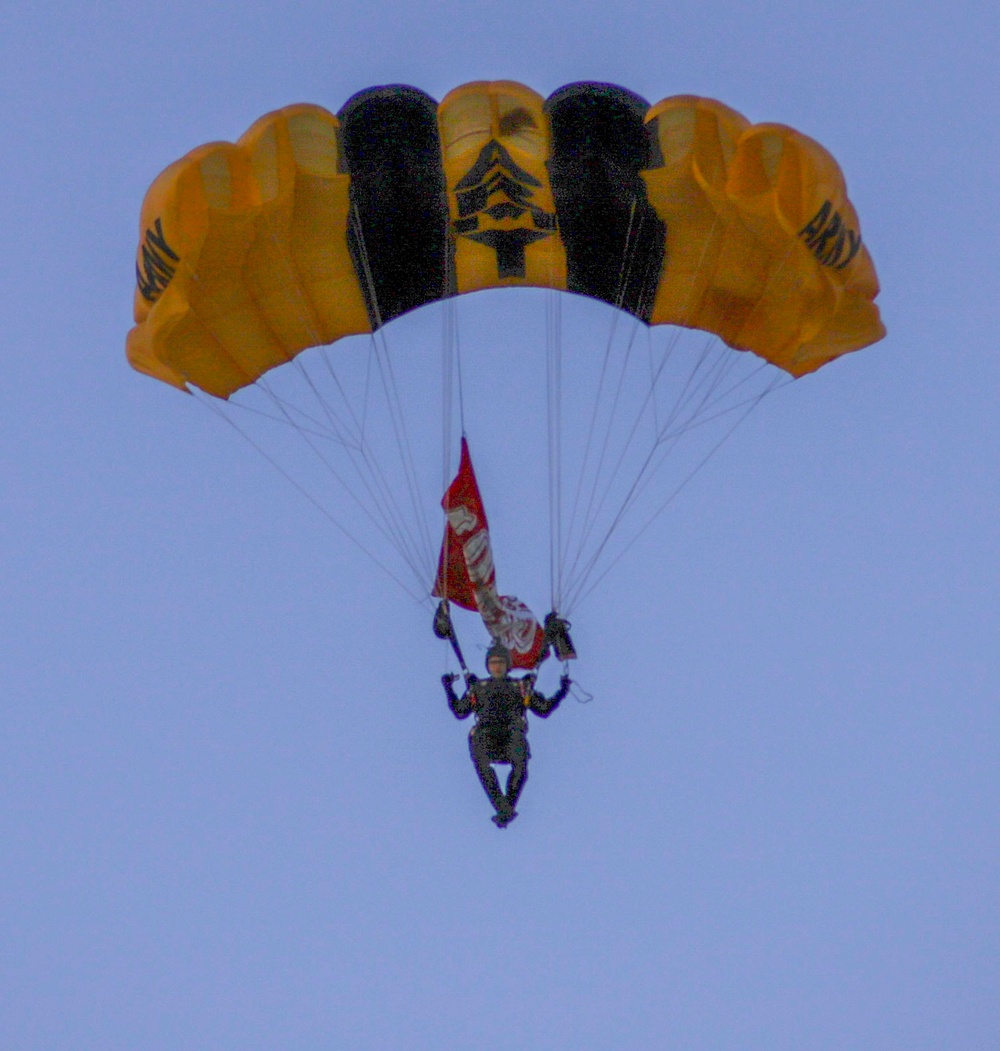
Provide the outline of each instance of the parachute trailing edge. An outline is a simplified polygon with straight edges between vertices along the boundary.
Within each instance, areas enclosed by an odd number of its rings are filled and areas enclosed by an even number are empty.
[[[374,87],[352,97],[337,115],[309,103],[286,107],[261,118],[236,142],[201,146],[165,170],[153,183],[142,206],[136,265],[135,326],[128,335],[127,354],[134,368],[182,389],[190,385],[225,398],[308,347],[376,329],[402,313],[442,298],[488,288],[533,286],[565,290],[609,302],[650,324],[671,324],[711,331],[735,349],[751,351],[797,377],[882,338],[877,278],[838,164],[819,143],[782,124],[752,124],[719,101],[691,96],[675,96],[652,105],[622,87],[593,83],[568,84],[546,99],[521,83],[482,80],[455,88],[440,103],[411,86]]]

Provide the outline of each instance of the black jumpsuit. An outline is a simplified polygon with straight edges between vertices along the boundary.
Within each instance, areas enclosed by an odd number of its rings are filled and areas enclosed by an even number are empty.
[[[457,697],[450,681],[444,680],[449,706],[457,718],[463,719],[475,712],[476,722],[469,735],[470,753],[483,788],[498,814],[507,814],[513,811],[527,777],[527,764],[530,754],[527,738],[527,709],[544,718],[557,708],[568,692],[569,682],[564,678],[558,691],[550,699],[533,689],[526,695],[522,681],[506,677],[473,680],[462,697]],[[506,786],[506,795],[500,791],[499,782],[490,763],[509,763],[511,767]]]

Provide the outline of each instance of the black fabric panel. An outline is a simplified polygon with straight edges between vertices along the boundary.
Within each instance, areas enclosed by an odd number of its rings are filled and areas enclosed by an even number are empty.
[[[350,251],[364,292],[373,328],[409,310],[453,292],[453,267],[449,265],[448,210],[437,123],[437,102],[419,89],[400,85],[371,88],[352,96],[340,111],[342,149],[351,184],[352,219],[348,234]]]
[[[567,251],[568,289],[610,302],[648,322],[664,260],[666,228],[649,203],[640,171],[658,165],[658,144],[642,121],[650,105],[638,96],[615,85],[588,82],[568,85],[555,92],[544,104],[552,125],[553,153],[549,166],[559,228]]]

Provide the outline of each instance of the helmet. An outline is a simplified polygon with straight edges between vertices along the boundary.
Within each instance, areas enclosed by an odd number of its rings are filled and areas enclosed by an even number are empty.
[[[507,670],[511,669],[512,661],[509,649],[505,645],[495,640],[488,650],[486,656],[487,671],[489,667],[489,661],[493,658],[499,657],[503,659]]]

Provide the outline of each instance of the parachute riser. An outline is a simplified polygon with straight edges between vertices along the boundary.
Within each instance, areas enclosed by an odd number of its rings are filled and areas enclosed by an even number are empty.
[[[549,645],[560,661],[565,662],[577,658],[577,654],[569,633],[570,623],[553,611],[546,615],[544,623],[544,638],[545,646],[542,653],[547,654]]]
[[[462,653],[460,645],[455,634],[450,616],[450,612],[447,600],[443,599],[439,604],[435,613],[433,623],[433,631],[438,638],[447,639],[450,643],[460,666],[465,675],[469,675],[469,670]]]

